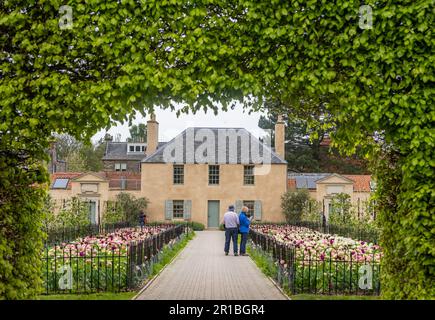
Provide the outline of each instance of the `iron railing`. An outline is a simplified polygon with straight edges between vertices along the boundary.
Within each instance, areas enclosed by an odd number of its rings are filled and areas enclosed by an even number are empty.
[[[250,237],[252,248],[265,257],[269,259],[272,264],[276,266],[276,270],[274,277],[278,284],[292,294],[362,295],[380,295],[380,263],[374,257],[368,257],[363,260],[354,258],[354,256],[350,250],[342,252],[339,257],[333,255],[332,251],[317,252],[307,251],[290,244],[277,241],[274,237],[252,230],[250,230]]]
[[[42,259],[43,265],[43,273],[42,278],[44,286],[44,294],[50,294],[69,293],[73,294],[80,293],[91,293],[109,291],[116,292],[136,289],[152,273],[153,265],[159,260],[163,246],[172,246],[184,234],[190,233],[190,225],[186,223],[181,225],[167,225],[165,230],[159,233],[151,235],[144,240],[116,243],[109,240],[99,246],[80,242],[75,243],[46,246],[44,250]]]

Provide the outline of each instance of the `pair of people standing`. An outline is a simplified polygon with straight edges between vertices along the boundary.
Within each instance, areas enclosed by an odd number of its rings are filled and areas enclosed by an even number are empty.
[[[230,246],[231,239],[233,243],[234,256],[238,256],[238,233],[240,232],[241,236],[240,249],[240,255],[246,255],[246,245],[248,237],[251,220],[248,207],[244,206],[238,216],[235,210],[233,205],[229,205],[229,211],[225,213],[224,218],[225,240],[225,244],[224,249],[225,255],[228,255]]]

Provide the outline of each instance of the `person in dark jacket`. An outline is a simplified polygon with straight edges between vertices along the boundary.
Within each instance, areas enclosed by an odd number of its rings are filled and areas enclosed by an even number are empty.
[[[144,226],[146,222],[146,216],[143,210],[141,210],[139,216],[139,222],[141,229],[142,232]]]
[[[248,212],[249,212],[249,208],[245,206],[243,206],[239,216],[239,224],[240,222],[239,230],[241,235],[240,250],[240,255],[242,256],[246,256],[246,245],[249,233],[250,225],[252,217],[251,218]]]

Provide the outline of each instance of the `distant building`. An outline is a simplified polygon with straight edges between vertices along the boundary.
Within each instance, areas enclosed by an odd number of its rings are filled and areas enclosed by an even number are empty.
[[[287,188],[286,178],[287,164],[284,158],[284,122],[278,122],[275,138],[276,153],[272,151],[243,128],[189,128],[166,144],[158,142],[158,123],[153,116],[147,124],[147,144],[114,142],[106,138],[105,171],[96,173],[58,173],[52,175],[51,196],[60,206],[71,197],[77,196],[90,203],[90,214],[93,224],[101,221],[107,201],[112,200],[121,192],[127,192],[138,197],[147,197],[150,201],[147,211],[149,221],[165,221],[190,220],[200,222],[210,228],[218,228],[229,205],[233,204],[239,212],[244,204],[250,208],[256,221],[284,221],[280,206],[280,198]],[[192,159],[185,157],[179,161],[173,162],[164,160],[166,146],[170,147],[173,141],[181,138],[184,142],[180,148],[183,155],[188,151],[186,135],[189,131],[195,135],[203,131],[212,136],[209,138],[217,142],[216,148],[206,149],[216,155],[215,160],[206,163],[199,161],[203,145],[199,140],[192,141]],[[260,155],[269,150],[271,155],[270,171],[257,175],[256,169],[261,170],[262,166],[249,152],[249,157],[245,158],[245,151],[242,147],[245,138],[258,141]],[[218,139],[218,134],[229,130],[237,133],[234,146],[230,141]],[[235,146],[234,160],[229,156],[219,160],[218,150],[229,150]]]
[[[147,150],[150,150],[146,142],[125,142],[113,141],[113,139],[110,135],[106,135],[105,139],[106,141],[106,146],[105,153],[102,159],[103,163],[104,171],[127,172],[140,172],[141,168],[141,160],[147,156]],[[160,142],[155,148],[160,148],[165,144],[164,142]]]
[[[51,195],[60,205],[72,196],[77,196],[90,203],[90,215],[94,223],[101,221],[107,201],[114,200],[120,192],[127,192],[137,197],[146,197],[150,201],[147,211],[148,221],[197,221],[209,228],[217,228],[222,221],[223,215],[230,204],[235,205],[237,211],[247,205],[256,221],[281,222],[285,221],[281,206],[281,196],[289,189],[308,189],[312,198],[322,203],[328,215],[331,197],[335,194],[343,192],[350,195],[353,203],[360,204],[370,196],[370,176],[342,175],[322,173],[316,174],[305,174],[287,173],[287,163],[284,158],[285,152],[285,125],[280,116],[275,128],[275,151],[251,135],[245,128],[188,128],[166,143],[158,142],[159,125],[154,116],[147,123],[147,143],[113,142],[110,136],[106,137],[106,152],[103,159],[105,166],[104,172],[90,173],[52,173]],[[270,162],[263,163],[264,159],[255,158],[252,151],[258,147],[258,155],[270,155]],[[245,141],[257,141],[246,149]],[[170,158],[180,151],[181,157]],[[228,131],[236,134],[228,135]],[[245,151],[249,149],[247,157]]]
[[[357,211],[357,214],[361,214],[365,208],[369,200],[371,193],[374,188],[374,183],[371,179],[371,175],[344,175],[332,173],[288,173],[288,190],[295,190],[306,189],[309,191],[311,198],[319,202],[321,205],[327,219],[332,211],[332,207],[331,200],[333,196],[340,193],[344,193],[349,195],[351,200],[352,205],[354,205]]]
[[[90,214],[91,222],[95,224],[100,223],[108,201],[114,200],[119,193],[126,192],[137,197],[141,197],[140,187],[140,174],[128,172],[89,172],[85,173],[71,172],[64,172],[60,173],[55,173],[51,175],[50,195],[54,202],[56,211],[62,208],[68,200],[74,197],[78,197],[90,204]]]

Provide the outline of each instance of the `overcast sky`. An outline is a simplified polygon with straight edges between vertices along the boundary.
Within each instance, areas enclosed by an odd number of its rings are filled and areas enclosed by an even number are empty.
[[[202,111],[196,113],[195,115],[191,114],[182,114],[178,119],[175,113],[169,110],[156,109],[156,119],[159,123],[159,141],[168,141],[174,137],[183,130],[189,127],[243,127],[257,137],[264,135],[263,131],[258,127],[258,122],[259,118],[262,113],[254,113],[248,114],[248,111],[243,110],[242,106],[238,106],[234,110],[230,110],[226,112],[222,111],[216,117],[210,109],[206,114]],[[115,138],[116,134],[121,134],[121,141],[125,141],[129,136],[128,123],[124,123],[112,128],[108,131]],[[142,115],[138,114],[132,124],[146,123],[149,117],[144,118]],[[95,142],[99,139],[104,136],[106,130],[102,130],[95,135],[92,140]]]

